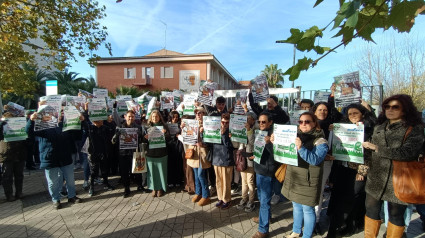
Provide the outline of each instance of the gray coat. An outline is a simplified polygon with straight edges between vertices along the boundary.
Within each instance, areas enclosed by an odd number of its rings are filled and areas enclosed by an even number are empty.
[[[401,204],[406,204],[398,199],[394,194],[394,189],[392,180],[393,166],[391,160],[407,161],[417,160],[421,150],[421,146],[424,141],[424,127],[421,125],[414,126],[404,142],[403,141],[408,127],[404,126],[402,122],[398,122],[388,125],[388,121],[375,127],[371,142],[378,146],[378,151],[372,153],[372,159],[366,185],[366,192],[371,196],[378,200],[383,200],[394,203]]]

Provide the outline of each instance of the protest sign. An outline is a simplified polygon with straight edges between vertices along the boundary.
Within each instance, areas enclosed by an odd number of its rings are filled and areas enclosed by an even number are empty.
[[[148,105],[146,115],[147,120],[154,109],[157,101],[156,97],[152,97]]]
[[[265,142],[265,138],[268,134],[268,132],[266,131],[259,130],[255,130],[255,134],[254,149],[253,153],[254,157],[254,162],[260,164],[262,154],[266,143]]]
[[[146,92],[137,98],[137,100],[136,100],[138,104],[139,104],[142,109],[143,110],[147,110],[148,105],[152,97],[148,95],[149,91],[147,92]]]
[[[86,102],[89,98],[93,98],[94,96],[93,94],[81,89],[79,89],[79,91],[78,96],[86,98],[85,99]]]
[[[161,92],[160,100],[161,104],[161,108],[162,110],[167,109],[173,109],[174,107],[174,97],[172,93],[173,92]]]
[[[61,109],[61,95],[47,95],[49,96],[44,96],[40,98],[40,105],[37,112],[37,118],[35,121],[35,126],[34,130],[37,131],[52,128],[57,127]]]
[[[115,99],[112,99],[108,97],[106,99],[107,110],[107,114],[110,115],[111,115],[113,111],[113,107],[115,103]]]
[[[236,102],[235,104],[233,113],[241,115],[245,114],[245,111],[243,107],[247,102],[248,95],[249,91],[249,89],[244,89],[246,90],[239,90],[236,94],[235,100]]]
[[[290,120],[290,124],[293,125],[299,125],[298,120],[299,122],[300,115],[305,112],[309,112],[306,110],[294,110],[289,113]]]
[[[106,99],[104,98],[90,98],[88,101],[88,111],[90,118],[91,121],[107,120],[108,115],[107,112]]]
[[[287,164],[295,166],[298,166],[298,161],[297,150],[295,145],[295,141],[297,136],[297,126],[293,125],[282,125],[274,124],[274,128],[273,130],[274,136],[273,151],[275,160],[281,163]]]
[[[363,152],[363,148],[362,143],[364,139],[364,124],[355,125],[357,124],[348,124],[334,123],[333,131],[332,146],[332,154],[336,160],[358,163],[363,164],[364,162]]]
[[[103,99],[108,97],[108,91],[107,89],[97,88],[93,88],[93,93],[94,97],[98,98],[102,98]]]
[[[140,111],[141,111],[140,109],[140,105],[136,103],[132,100],[128,101],[126,101],[127,108],[128,110],[132,110],[135,114],[136,115],[136,119],[140,119],[141,114]]]
[[[148,135],[149,147],[150,149],[159,148],[164,148],[166,147],[166,143],[165,138],[163,131],[162,131],[164,127],[162,126],[153,126],[148,129]]]
[[[188,94],[184,94],[184,102],[183,100],[184,106],[183,115],[194,115],[194,113],[195,105],[194,105],[196,98],[197,100],[198,94],[196,93],[192,93]]]
[[[235,142],[239,142],[245,144],[247,144],[247,131],[245,127],[245,125],[247,122],[247,116],[243,115],[230,114],[230,121],[229,128],[231,135],[231,141]]]
[[[175,89],[174,89],[172,94],[174,97],[174,105],[176,109],[180,104],[182,102],[183,102],[184,93],[182,91]]]
[[[201,85],[198,92],[198,96],[197,101],[205,105],[211,106],[214,94],[214,90],[216,90],[218,85],[216,82],[205,82],[205,83]]]
[[[253,98],[255,103],[259,103],[265,101],[269,97],[269,93],[268,84],[266,76],[262,74],[263,75],[258,76],[254,79],[251,82],[251,90]]]
[[[73,106],[72,105],[70,106],[65,106],[63,110],[64,110],[64,119],[62,131],[75,130],[80,130],[81,128],[81,124],[80,117],[81,113]]]
[[[66,96],[66,106],[73,106],[80,112],[84,112],[85,110],[85,99],[84,97],[72,96]]]
[[[182,132],[183,142],[185,144],[191,145],[195,145],[198,141],[199,126],[199,122],[197,120],[191,119],[183,119],[184,125],[182,128]]]
[[[124,115],[127,111],[128,110],[127,106],[126,101],[131,101],[132,99],[131,95],[118,95],[116,98],[117,103],[117,107],[116,109],[119,116]]]
[[[313,100],[315,104],[319,102],[328,102],[328,99],[331,94],[331,92],[319,91],[315,91],[314,96],[314,100]]]
[[[207,143],[214,143],[221,144],[221,131],[220,133],[221,125],[221,117],[217,116],[203,116],[203,129],[204,127],[203,136],[203,141]]]
[[[12,102],[8,102],[7,106],[7,111],[11,113],[16,117],[21,117],[25,116],[25,107],[22,106],[18,104]]]
[[[180,133],[180,129],[177,123],[167,123],[168,128],[170,132],[170,135],[174,136],[175,135]]]
[[[3,125],[3,132],[4,140],[5,142],[20,141],[24,140],[27,138],[27,134],[25,129],[27,122],[25,117],[9,117],[11,118],[7,118],[3,119],[5,120],[6,124]]]
[[[136,149],[138,145],[138,128],[120,128],[118,129],[120,134],[119,139],[120,143],[119,145],[119,149]]]
[[[353,103],[357,103],[361,101],[361,89],[359,76],[359,72],[358,71],[338,76],[334,77],[335,90],[334,94],[335,102],[335,108],[342,108],[349,105]]]

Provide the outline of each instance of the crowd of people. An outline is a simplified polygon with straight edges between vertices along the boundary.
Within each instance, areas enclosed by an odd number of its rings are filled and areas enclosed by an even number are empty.
[[[273,150],[274,137],[273,124],[289,124],[289,116],[279,105],[277,96],[268,96],[266,109],[254,102],[252,94],[248,94],[250,108],[245,104],[247,143],[234,142],[228,126],[233,109],[226,107],[226,98],[217,97],[214,107],[195,102],[194,116],[182,116],[176,111],[154,109],[147,118],[136,119],[136,113],[130,110],[120,117],[115,109],[106,121],[91,121],[87,111],[80,116],[81,130],[62,131],[63,115],[59,118],[58,127],[42,130],[34,130],[37,113],[29,114],[26,129],[29,138],[25,141],[7,142],[3,140],[3,121],[0,127],[0,161],[3,172],[2,184],[8,202],[22,197],[23,171],[27,160],[28,170],[33,167],[34,158],[39,158],[39,167],[44,170],[53,204],[56,209],[61,209],[61,194],[65,193],[70,203],[78,203],[82,200],[75,195],[74,160],[79,157],[86,160],[83,186],[91,197],[96,195],[95,185],[98,181],[99,171],[104,189],[115,190],[108,178],[119,173],[124,197],[131,196],[130,186],[132,182],[137,183],[137,192],[148,192],[153,197],[162,197],[170,188],[177,187],[193,195],[192,202],[202,206],[210,204],[212,196],[217,196],[216,207],[224,210],[233,206],[246,212],[256,211],[256,194],[259,202],[258,215],[252,219],[258,224],[258,230],[252,238],[268,237],[272,206],[285,198],[292,202],[294,222],[292,232],[287,238],[312,237],[314,233],[323,234],[319,222],[325,188],[330,188],[331,195],[327,212],[330,221],[327,238],[349,235],[364,229],[365,237],[378,237],[382,211],[388,216],[386,237],[402,237],[407,224],[404,217],[412,205],[401,201],[395,196],[392,180],[392,160],[403,161],[417,160],[424,151],[424,124],[409,95],[395,95],[383,100],[382,111],[377,118],[372,108],[365,102],[351,104],[339,111],[335,107],[332,93],[327,102],[314,103],[307,99],[301,100],[299,108],[306,111],[300,114],[295,144],[297,151],[297,166],[287,165],[283,182],[277,181],[275,174],[281,164],[275,160]],[[331,142],[334,123],[364,124],[364,164],[337,160],[332,154]],[[146,151],[147,173],[132,174],[133,153],[137,150],[120,148],[120,128],[135,128],[141,150]],[[196,144],[184,144],[180,131],[172,135],[168,123],[177,123],[180,129],[186,126],[183,119],[195,119],[200,127]],[[221,121],[220,131],[221,143],[206,143],[203,137],[203,116],[219,116]],[[166,148],[153,148],[149,143],[149,129],[160,125],[166,142]],[[267,134],[264,138],[265,146],[259,160],[254,161],[254,146],[257,129]],[[237,204],[233,202],[232,189],[241,187],[241,199]],[[425,224],[425,204],[414,204]],[[13,113],[5,111],[3,118],[14,117]],[[385,200],[387,209],[382,209]],[[13,183],[16,189],[13,195]]]

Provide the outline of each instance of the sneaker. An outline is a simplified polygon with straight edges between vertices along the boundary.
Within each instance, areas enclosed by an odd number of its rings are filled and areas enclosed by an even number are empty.
[[[61,191],[60,194],[62,197],[67,197],[68,193],[66,190],[65,191]]]
[[[125,198],[129,197],[130,195],[130,189],[129,188],[125,188],[125,190],[123,196]]]
[[[57,202],[53,202],[53,208],[57,210],[62,208],[60,201],[55,201]]]
[[[243,210],[245,208],[246,202],[242,199],[238,205],[235,207],[239,210]]]
[[[255,208],[255,204],[252,202],[248,202],[246,206],[245,207],[244,211],[247,212],[252,212]]]
[[[221,207],[224,202],[221,200],[220,200],[214,205],[217,207]]]
[[[271,205],[275,205],[279,203],[281,201],[281,197],[280,195],[276,195],[276,194],[272,196],[271,200],[270,204],[271,202]]]
[[[202,196],[197,194],[192,198],[192,202],[195,203],[199,202],[200,199],[201,201]]]
[[[83,201],[81,199],[75,196],[76,197],[70,198],[68,198],[68,203],[80,203]]]
[[[219,207],[223,210],[229,209],[231,205],[231,202],[226,202],[228,203],[223,203],[221,207]]]
[[[92,187],[90,187],[88,192],[88,196],[91,197],[94,195],[94,188]]]
[[[296,238],[300,237],[300,234],[293,232],[291,234],[286,236],[286,238]]]
[[[89,188],[89,184],[87,180],[84,180],[83,186],[82,186],[84,190],[88,190]]]
[[[210,201],[211,203],[210,198],[201,198],[197,204],[199,205],[197,206],[204,206],[210,203]]]

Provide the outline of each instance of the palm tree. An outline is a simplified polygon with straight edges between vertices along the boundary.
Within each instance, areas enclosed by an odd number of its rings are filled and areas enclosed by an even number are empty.
[[[123,86],[121,85],[120,87],[116,88],[116,95],[131,95],[133,98],[141,96],[144,92],[135,87],[129,87]]]
[[[278,64],[270,64],[270,67],[269,65],[265,65],[265,69],[261,71],[266,77],[267,78],[268,86],[272,88],[282,88],[283,86],[284,80],[283,73],[281,69],[278,69]]]
[[[53,72],[51,76],[47,79],[52,80],[57,80],[58,84],[58,93],[60,94],[77,95],[80,84],[81,83],[85,83],[89,81],[86,78],[82,77],[78,77],[78,73],[74,72],[68,72],[68,68],[63,71],[64,72],[58,71]]]

